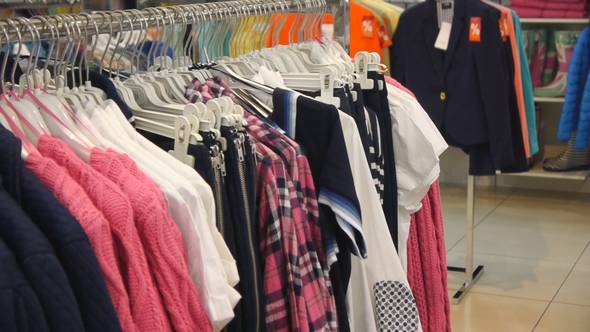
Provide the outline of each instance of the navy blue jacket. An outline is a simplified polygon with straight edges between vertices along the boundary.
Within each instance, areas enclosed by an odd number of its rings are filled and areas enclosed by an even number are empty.
[[[14,256],[4,242],[0,239],[0,331],[7,332],[40,332],[49,331],[42,307],[36,295],[22,273]],[[18,208],[15,204],[12,208]]]
[[[109,295],[97,260],[87,237],[80,225],[69,212],[57,200],[23,164],[20,154],[21,146],[20,141],[11,133],[0,127],[0,155],[2,159],[0,166],[0,175],[6,180],[1,184],[11,197],[16,201],[49,241],[67,275],[70,286],[74,293],[84,324],[85,331],[122,331],[114,308]]]
[[[509,98],[509,80],[506,57],[503,50],[499,26],[500,12],[478,0],[455,0],[452,27],[447,51],[438,50],[434,46],[439,31],[435,0],[429,0],[411,7],[402,14],[393,40],[391,55],[392,76],[415,93],[416,97],[438,127],[449,144],[463,149],[479,160],[471,162],[471,174],[493,174],[494,170],[512,167],[514,163],[514,152],[511,128]],[[481,21],[480,41],[470,41],[470,28],[472,21],[477,19]]]

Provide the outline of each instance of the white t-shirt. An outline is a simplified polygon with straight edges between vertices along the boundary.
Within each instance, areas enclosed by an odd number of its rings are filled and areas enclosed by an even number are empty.
[[[408,283],[406,275],[402,267],[390,234],[382,207],[375,187],[356,124],[353,118],[343,112],[339,112],[342,129],[344,135],[355,187],[360,206],[363,223],[362,228],[366,241],[368,258],[362,259],[353,255],[351,263],[351,276],[347,293],[347,300],[350,325],[352,331],[383,331],[398,330],[402,326],[408,326],[404,331],[421,331],[421,327],[416,304]]]
[[[440,172],[439,163],[439,156],[449,147],[428,115],[415,98],[406,92],[392,85],[387,85],[389,106],[392,121],[393,143],[395,157],[398,192],[398,250],[403,268],[407,273],[407,244],[410,226],[410,216],[421,208],[421,201],[428,192],[429,188],[438,178]]]

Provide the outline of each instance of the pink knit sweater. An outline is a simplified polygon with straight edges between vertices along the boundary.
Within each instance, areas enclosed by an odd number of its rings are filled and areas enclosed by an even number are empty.
[[[171,331],[170,326],[159,295],[149,269],[146,256],[134,222],[133,211],[126,195],[113,183],[80,159],[70,148],[67,144],[56,138],[45,135],[38,140],[38,150],[45,156],[52,159],[65,168],[73,179],[77,181],[86,192],[95,205],[104,215],[110,224],[119,263],[130,300],[132,317],[139,331]]]
[[[115,254],[110,227],[104,216],[94,205],[81,186],[69,176],[67,171],[52,160],[35,153],[28,156],[26,160],[26,165],[41,181],[78,221],[88,237],[98,261],[110,296],[117,313],[123,332],[133,332],[138,331],[132,319],[129,298],[122,279]]]
[[[444,224],[441,211],[439,183],[435,182],[431,187],[427,195],[422,201],[422,209],[412,215],[408,245],[408,280],[417,303],[423,331],[428,332],[451,332],[450,315],[450,307],[447,290],[446,254],[444,235]]]
[[[177,226],[164,207],[161,200],[161,193],[155,189],[155,185],[128,159],[126,165],[121,162],[119,154],[93,149],[90,162],[93,167],[115,183],[128,195],[135,214],[135,222],[145,248],[150,266],[175,331],[183,332],[198,331],[211,331],[212,327],[206,314],[200,302],[196,288],[190,277],[188,268],[185,258],[185,250],[182,236]],[[131,168],[137,177],[132,174],[127,167]]]

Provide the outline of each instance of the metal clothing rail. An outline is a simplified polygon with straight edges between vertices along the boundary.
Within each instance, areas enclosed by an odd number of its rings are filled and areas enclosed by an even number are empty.
[[[136,30],[140,28],[148,28],[170,26],[180,24],[184,25],[202,22],[271,14],[278,13],[324,13],[327,9],[327,0],[242,0],[240,1],[229,1],[147,8],[142,10],[135,9],[110,11],[99,11],[91,13],[55,15],[51,16],[38,16],[27,19],[19,18],[5,18],[0,20],[0,42],[5,43],[7,38],[11,41],[30,41],[56,38],[56,34],[62,36],[69,35],[72,28],[83,29],[90,35]]]

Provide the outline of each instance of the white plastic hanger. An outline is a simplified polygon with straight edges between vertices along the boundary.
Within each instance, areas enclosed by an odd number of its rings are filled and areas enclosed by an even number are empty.
[[[334,91],[334,73],[331,68],[323,68],[320,73],[320,81],[321,83],[320,96],[314,98],[325,103],[335,105],[338,109],[340,106],[340,100],[338,97],[334,97],[333,93]]]
[[[355,82],[360,84],[361,88],[366,90],[374,88],[374,81],[368,78],[369,65],[371,60],[368,52],[358,52],[355,56],[355,67],[357,76]]]

